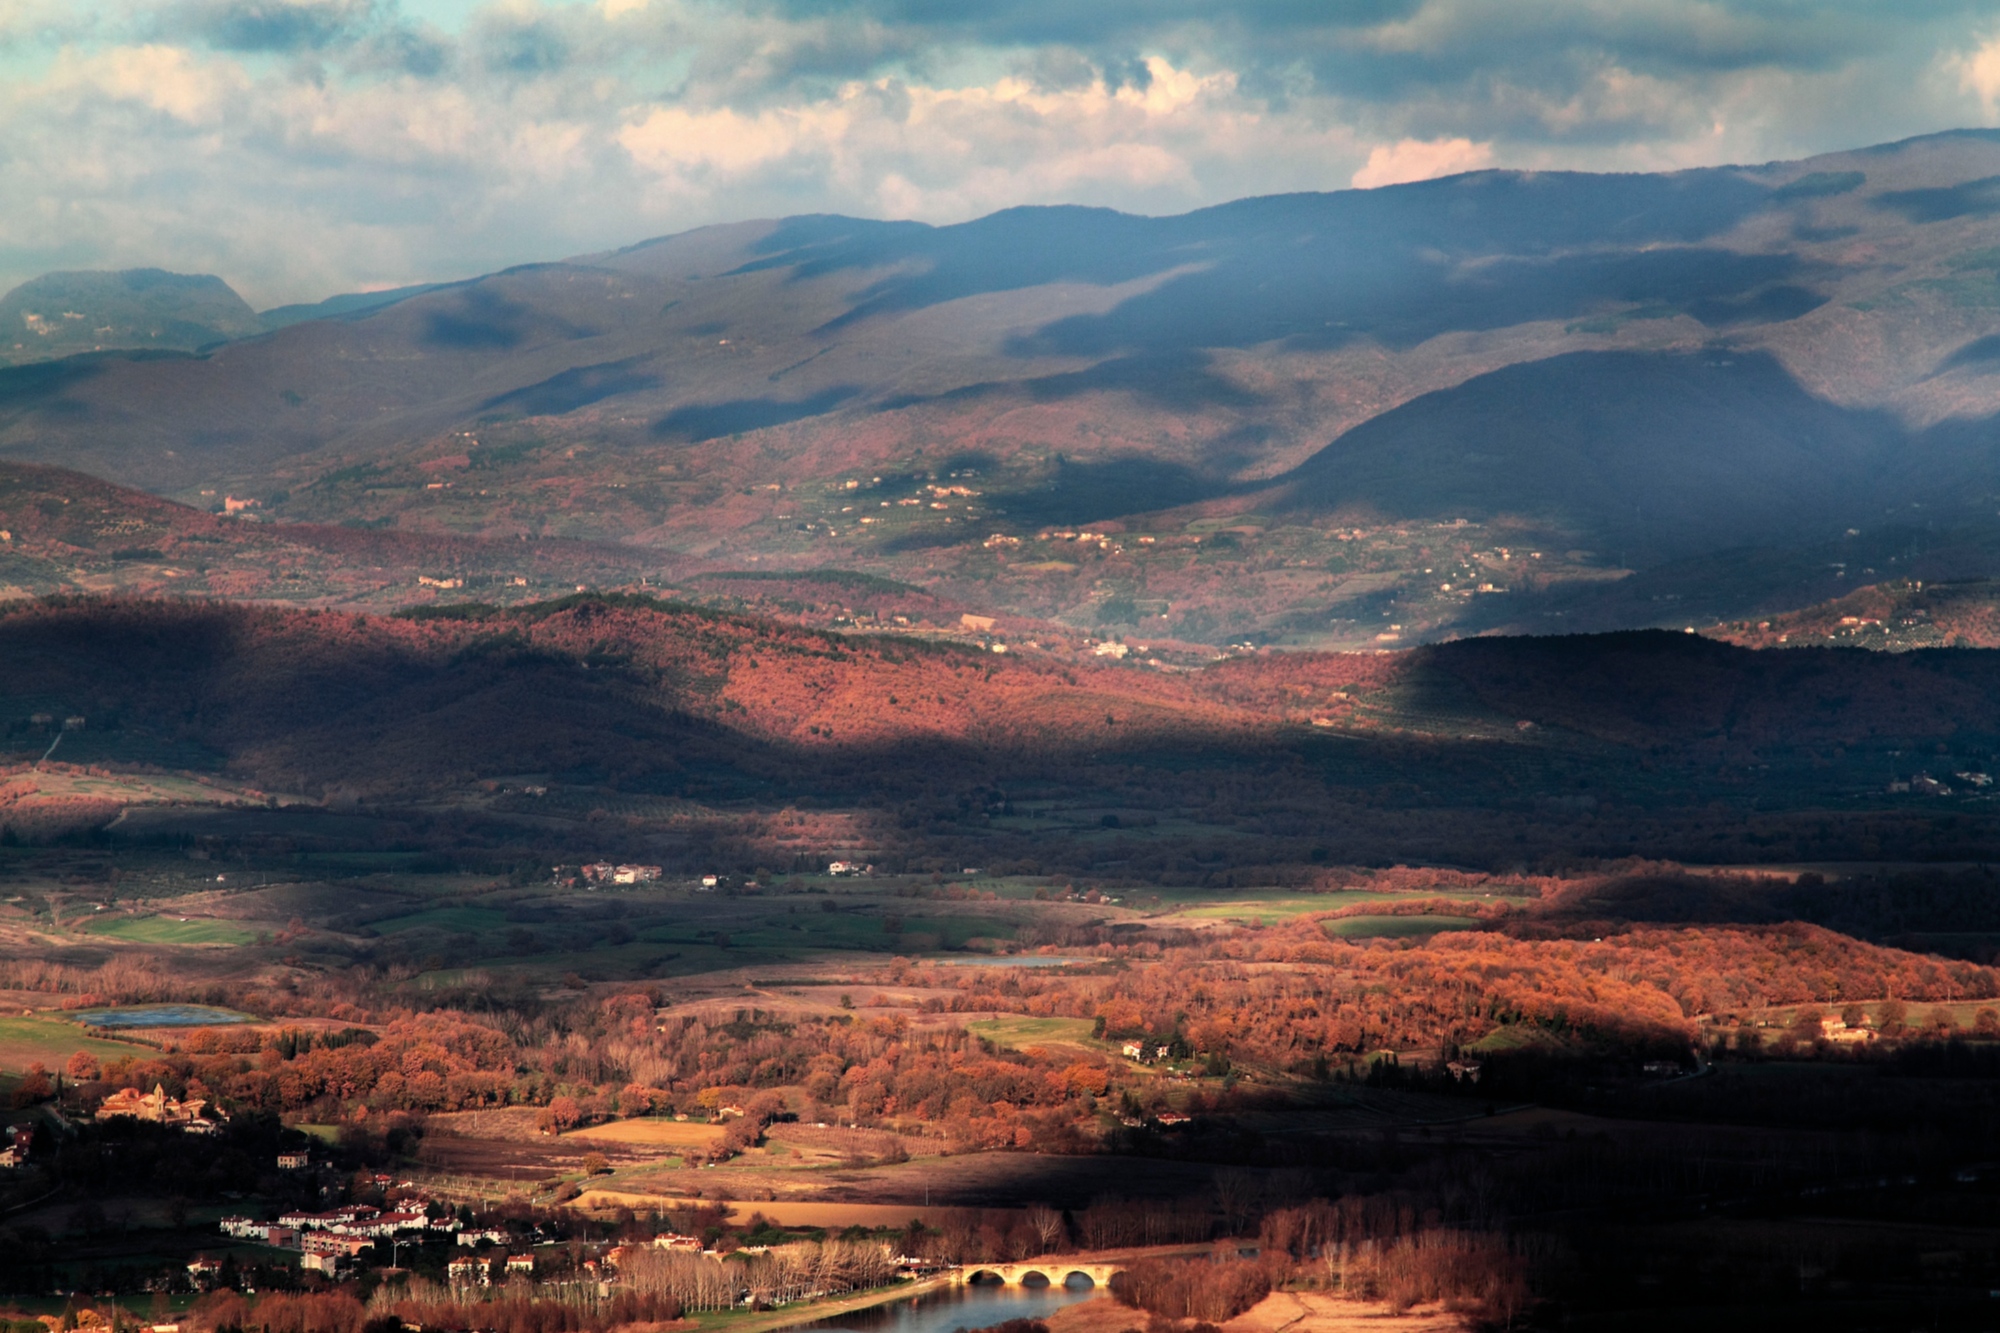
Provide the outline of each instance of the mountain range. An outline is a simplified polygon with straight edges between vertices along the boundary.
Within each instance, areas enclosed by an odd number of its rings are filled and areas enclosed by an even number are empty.
[[[0,457],[75,469],[189,504],[269,519],[492,541],[579,540],[628,547],[641,567],[793,571],[833,567],[900,580],[978,608],[1108,634],[1340,647],[1393,646],[1478,632],[1690,625],[1790,611],[1883,579],[1987,575],[2000,533],[2000,133],[1968,130],[1798,162],[1641,175],[1487,171],[1404,186],[1251,199],[1164,219],[1079,208],[1021,208],[950,227],[817,216],[721,226],[476,279],[223,318],[219,279],[178,279],[187,324],[225,335],[185,351],[155,339],[0,370]]]

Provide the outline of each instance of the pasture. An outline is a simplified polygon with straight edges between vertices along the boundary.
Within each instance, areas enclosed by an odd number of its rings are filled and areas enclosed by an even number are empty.
[[[92,922],[88,934],[139,944],[190,946],[236,946],[250,943],[256,938],[254,933],[232,923],[213,919],[157,915],[133,917],[121,916]]]
[[[19,1072],[38,1062],[51,1071],[58,1070],[76,1051],[86,1051],[101,1062],[150,1053],[152,1048],[134,1043],[122,1042],[91,1035],[78,1024],[64,1017],[37,1014],[0,1018],[0,1070]]]
[[[1351,940],[1377,938],[1403,939],[1425,937],[1447,931],[1480,929],[1480,921],[1470,917],[1438,915],[1415,916],[1361,915],[1330,920],[1324,923],[1328,933],[1338,938]]]
[[[564,1140],[617,1145],[623,1147],[685,1150],[709,1148],[723,1137],[724,1127],[705,1123],[646,1117],[621,1120],[570,1131],[562,1136]]]
[[[1009,1016],[978,1020],[965,1024],[966,1030],[1001,1047],[1010,1048],[1065,1046],[1082,1048],[1101,1053],[1106,1044],[1092,1037],[1092,1020],[1082,1018]]]

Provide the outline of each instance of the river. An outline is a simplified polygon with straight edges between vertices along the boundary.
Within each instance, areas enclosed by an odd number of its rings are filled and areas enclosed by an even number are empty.
[[[959,1328],[980,1329],[1011,1319],[1041,1317],[1067,1304],[1086,1299],[1097,1293],[1090,1287],[1068,1288],[1061,1286],[1033,1288],[1017,1286],[977,1285],[955,1287],[794,1326],[785,1333],[797,1333],[801,1330],[838,1330],[842,1333],[950,1333]]]

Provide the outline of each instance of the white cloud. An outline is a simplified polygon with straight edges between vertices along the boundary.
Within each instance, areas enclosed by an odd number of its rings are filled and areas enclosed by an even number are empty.
[[[1751,0],[1412,0],[1378,21],[1355,7],[1215,7],[1105,0],[1089,5],[915,6],[896,0],[150,0],[0,0],[0,289],[47,268],[146,264],[223,273],[255,302],[277,303],[590,251],[711,222],[818,210],[952,222],[1015,204],[1070,202],[1164,214],[1261,193],[1381,185],[1491,166],[1639,170],[1796,156],[2000,117],[2000,41],[1987,0],[1934,0],[1918,15],[1820,0],[1771,7]]]
[[[51,88],[75,96],[94,92],[108,98],[142,105],[187,125],[215,124],[227,104],[247,88],[249,81],[240,68],[227,60],[203,59],[184,49],[151,44],[131,47],[117,47],[91,55],[66,54],[59,60],[50,82]]]
[[[1489,167],[1494,159],[1491,143],[1478,143],[1462,137],[1433,140],[1404,139],[1392,145],[1380,145],[1371,150],[1366,163],[1352,175],[1350,183],[1356,188],[1365,189],[1431,179]]]
[[[1243,95],[1230,71],[1193,72],[1156,57],[1146,61],[1147,80],[1115,87],[1102,78],[1055,90],[1015,74],[954,87],[886,79],[849,83],[823,98],[745,113],[726,107],[655,106],[635,109],[616,137],[635,163],[656,178],[653,198],[714,199],[725,189],[767,191],[803,177],[815,180],[827,207],[936,221],[956,221],[1012,204],[1066,201],[1143,202],[1166,208],[1197,206],[1221,192],[1215,179],[1245,161],[1287,155],[1299,185],[1322,189],[1337,181],[1328,164],[1353,155],[1351,136],[1271,114],[1261,102]]]
[[[1971,51],[1948,60],[1947,65],[1957,76],[1960,90],[1977,98],[1989,124],[2000,116],[2000,36],[1995,36]]]

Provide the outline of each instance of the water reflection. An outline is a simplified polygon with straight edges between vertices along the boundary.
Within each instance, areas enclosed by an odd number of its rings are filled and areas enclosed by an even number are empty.
[[[949,1333],[958,1328],[982,1328],[1011,1319],[1043,1317],[1057,1309],[1096,1294],[1085,1278],[1074,1287],[1052,1284],[1045,1278],[1035,1285],[1002,1285],[996,1282],[957,1287],[885,1305],[795,1326],[799,1330],[841,1330],[845,1333]]]

